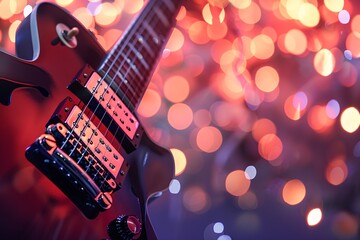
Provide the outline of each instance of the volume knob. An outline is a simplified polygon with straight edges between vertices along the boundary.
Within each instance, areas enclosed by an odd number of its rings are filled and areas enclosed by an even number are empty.
[[[112,221],[108,224],[108,234],[111,240],[130,240],[135,239],[140,235],[141,229],[141,224],[140,220],[136,217],[131,215],[130,216],[124,215],[122,215]]]

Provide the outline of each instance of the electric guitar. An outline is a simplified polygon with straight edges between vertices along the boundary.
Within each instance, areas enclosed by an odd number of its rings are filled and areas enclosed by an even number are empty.
[[[170,151],[154,143],[143,128],[135,112],[148,85],[152,74],[175,22],[175,17],[181,5],[181,0],[151,0],[120,39],[108,53],[100,46],[93,34],[62,8],[49,3],[40,3],[20,25],[16,34],[16,57],[0,51],[0,110],[1,114],[0,125],[0,213],[0,235],[6,239],[157,239],[148,215],[147,203],[167,187],[174,176],[174,161]],[[74,211],[60,195],[53,191],[43,176],[51,180],[74,204],[80,211]],[[41,172],[29,167],[25,157]],[[16,218],[11,210],[17,211]]]

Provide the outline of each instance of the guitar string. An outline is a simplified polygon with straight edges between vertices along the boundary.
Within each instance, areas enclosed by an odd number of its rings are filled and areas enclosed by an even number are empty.
[[[132,31],[132,35],[130,34],[131,30],[129,33],[129,37],[126,42],[125,40],[124,46],[121,50],[117,47],[114,48],[114,52],[118,52],[114,62],[111,64],[108,70],[101,79],[98,84],[94,91],[98,90],[100,86],[100,83],[105,80],[105,79],[109,74],[109,72],[114,65],[119,62],[118,61],[119,57],[122,53],[126,47],[129,41],[131,41],[134,36],[134,31]],[[80,119],[88,107],[89,103],[88,103],[79,115],[77,121],[78,122],[74,124],[72,131],[73,132]],[[93,136],[98,129],[105,115],[106,114],[104,114],[99,123],[97,127],[93,130],[91,135],[89,139],[90,141],[93,137]],[[141,20],[143,21],[138,21],[138,24],[145,30],[142,23],[146,17],[150,17],[151,13],[150,15],[146,15],[146,13],[144,13],[144,19]],[[81,129],[80,136],[81,136],[85,131],[89,126],[89,122],[87,122],[82,130]],[[123,60],[118,68],[117,74],[120,73],[120,69],[123,67],[127,60]],[[81,137],[80,137],[77,141],[71,154],[70,153],[70,157],[74,152],[73,152],[77,147],[79,143]],[[110,87],[115,80],[116,78],[116,74],[112,79],[108,87]],[[118,126],[116,132],[113,136],[113,138],[111,141],[112,145],[119,128]],[[117,94],[124,81],[121,81],[116,92]],[[96,110],[92,113],[92,114],[89,119],[90,122],[94,117]],[[130,69],[131,69],[131,65],[127,71],[124,75],[124,78],[126,78]],[[104,92],[101,96],[103,97],[107,90],[107,88],[104,88]],[[79,160],[79,163],[84,157],[84,153],[86,152],[85,150],[82,156]],[[91,166],[89,165],[87,169],[84,171],[88,172]],[[99,170],[98,169],[94,175],[96,178],[96,176],[99,172]],[[89,146],[90,145],[86,145],[86,150],[88,150]],[[109,129],[107,128],[106,132],[104,138],[109,130]],[[129,47],[128,53],[132,51]],[[127,96],[123,95],[122,100]],[[100,102],[96,108],[96,109],[100,106]],[[107,63],[107,60],[104,60],[105,64]],[[111,119],[111,123],[109,125],[115,120]],[[120,143],[120,144],[123,142],[123,138]],[[108,56],[111,57],[112,53]],[[132,61],[131,64],[135,64]],[[99,142],[97,147],[98,147],[100,143]],[[120,40],[118,44],[122,43],[120,42]],[[135,96],[133,95],[133,97],[137,97]],[[135,23],[134,27],[135,29]],[[93,95],[92,98],[94,97]]]
[[[87,105],[86,105],[78,116],[76,120],[73,124],[73,126],[68,137],[67,138],[64,142],[62,149],[66,145],[76,128],[88,107],[91,101],[94,97],[94,94],[92,94],[91,98]],[[82,135],[89,126],[89,122],[87,122],[84,127],[81,131],[79,135],[79,139],[77,139],[77,141],[69,155],[72,156],[80,143],[80,139]],[[99,90],[100,84],[108,74],[108,72],[106,72],[104,76],[94,89],[93,92],[94,93]],[[92,115],[92,116],[89,117],[89,121],[93,120],[94,115],[100,104],[98,104],[98,105]],[[121,42],[121,38],[115,47],[113,53],[119,47],[117,47]],[[78,162],[78,163],[84,158],[85,154],[86,151],[84,151],[81,157]],[[89,142],[92,138],[95,133],[93,130],[93,132],[89,138]],[[127,42],[131,39],[125,39],[124,46],[126,46]],[[86,150],[88,150],[90,146],[85,143],[87,147],[86,146]],[[91,168],[90,164],[87,169],[85,170],[86,172]],[[98,129],[100,124],[95,128]],[[123,50],[123,46],[122,49],[120,50]],[[145,16],[145,15],[146,14],[142,15]],[[112,54],[111,52],[110,55]],[[110,67],[109,70],[111,69]]]

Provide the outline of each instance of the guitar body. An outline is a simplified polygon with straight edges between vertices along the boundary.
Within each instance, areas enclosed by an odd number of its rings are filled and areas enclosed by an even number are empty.
[[[112,194],[113,203],[110,209],[102,212],[92,220],[87,219],[63,193],[28,161],[25,156],[25,150],[43,134],[50,119],[61,102],[70,97],[76,105],[82,101],[67,88],[87,64],[97,70],[107,54],[98,43],[92,34],[67,12],[56,6],[48,3],[41,3],[34,10],[30,16],[26,18],[18,29],[16,46],[17,58],[0,51],[0,64],[7,67],[0,67],[0,83],[2,99],[1,103],[6,103],[12,91],[15,89],[9,106],[0,105],[0,153],[1,157],[0,166],[0,236],[4,239],[104,239],[108,238],[106,232],[108,223],[120,215],[135,215],[140,219],[142,226],[140,239],[157,239],[147,214],[147,204],[149,199],[159,192],[167,188],[174,174],[174,164],[172,155],[169,151],[152,142],[145,131],[142,135],[137,148],[130,153],[118,149],[129,165],[129,170],[122,183],[122,188]],[[74,49],[60,43],[54,44],[54,40],[58,37],[56,27],[59,23],[79,29],[79,33],[76,37],[77,45]]]

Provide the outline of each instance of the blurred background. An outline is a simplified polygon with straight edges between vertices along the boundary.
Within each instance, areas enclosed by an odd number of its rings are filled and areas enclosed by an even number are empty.
[[[139,108],[138,112],[146,129],[155,141],[171,149],[176,161],[176,176],[165,193],[150,206],[150,216],[160,239],[201,239],[210,240],[265,239],[359,239],[360,189],[360,140],[359,136],[360,116],[360,84],[358,75],[360,51],[360,1],[352,0],[186,0],[177,17],[178,22],[163,53],[162,58]],[[110,49],[135,16],[140,12],[146,2],[142,0],[117,0],[113,1],[97,0],[53,0],[58,4],[66,8],[88,28],[94,32],[101,45],[106,49]],[[0,45],[4,51],[15,54],[15,32],[22,19],[28,15],[39,1],[29,0],[0,0]],[[19,184],[27,179],[20,176],[30,169],[24,168],[15,173],[9,184],[19,191],[25,191],[30,186]]]

